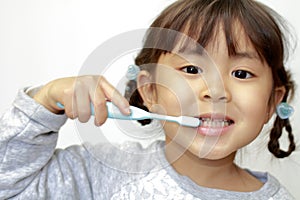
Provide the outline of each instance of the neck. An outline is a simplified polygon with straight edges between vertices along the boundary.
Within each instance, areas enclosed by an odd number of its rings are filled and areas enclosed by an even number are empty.
[[[189,177],[192,181],[201,186],[211,188],[236,191],[253,191],[259,189],[262,185],[252,185],[255,178],[243,170],[238,167],[234,162],[236,152],[235,152],[224,158],[216,160],[212,160],[203,158],[200,158],[189,151],[181,147],[176,143],[166,140],[167,144],[165,153],[167,159],[174,169],[181,175]]]

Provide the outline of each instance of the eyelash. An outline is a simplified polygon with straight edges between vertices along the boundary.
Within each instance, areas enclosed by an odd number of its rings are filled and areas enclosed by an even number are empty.
[[[200,74],[204,72],[203,71],[200,67],[192,65],[189,65],[185,66],[179,69],[188,74]],[[196,68],[197,72],[195,73],[193,72],[195,71],[189,71],[189,68],[191,70],[195,70]]]
[[[233,76],[239,79],[248,79],[254,77],[254,74],[245,70],[237,70],[232,72],[232,76]],[[243,75],[242,77],[240,76]],[[239,76],[241,77],[238,77]]]
[[[232,72],[232,76],[233,76],[239,79],[248,79],[254,77],[254,74],[248,71],[244,70],[236,70]],[[183,67],[179,70],[181,70],[186,73],[189,74],[199,74],[203,73],[203,71],[200,67],[192,65],[188,65]],[[190,70],[195,70],[196,68],[197,72],[193,71],[188,71],[190,68]]]

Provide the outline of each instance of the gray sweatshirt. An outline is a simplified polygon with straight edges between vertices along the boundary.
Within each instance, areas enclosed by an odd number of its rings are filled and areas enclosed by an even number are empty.
[[[123,199],[137,200],[144,199],[187,199],[212,200],[216,199],[241,200],[246,199],[265,200],[289,200],[293,198],[289,193],[274,177],[267,173],[248,171],[264,183],[260,190],[251,192],[236,192],[202,187],[197,185],[189,177],[179,175],[168,163],[164,155],[164,141],[157,141],[145,149],[137,143],[130,142],[117,146],[109,144],[104,144],[93,146],[87,144],[83,146],[78,145],[63,149],[55,149],[59,130],[67,119],[65,115],[55,115],[37,103],[22,90],[18,94],[11,108],[2,115],[0,122],[0,199],[97,199],[101,200],[114,199],[118,200]]]

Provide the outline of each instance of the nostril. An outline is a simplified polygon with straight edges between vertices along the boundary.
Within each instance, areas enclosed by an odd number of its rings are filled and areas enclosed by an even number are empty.
[[[204,90],[200,91],[199,98],[203,100],[203,101],[220,102],[227,102],[231,100],[231,95],[229,91],[224,88],[216,88],[215,87],[208,89],[202,89]]]
[[[216,102],[220,101],[223,102],[227,102],[228,100],[227,96],[225,96],[225,95],[218,98],[214,98],[209,95],[204,95],[203,98],[203,100],[211,101]]]
[[[210,99],[212,98],[208,95],[204,95],[203,98],[206,99]]]
[[[221,99],[219,100],[223,101],[227,101],[227,97],[224,96],[219,98]]]

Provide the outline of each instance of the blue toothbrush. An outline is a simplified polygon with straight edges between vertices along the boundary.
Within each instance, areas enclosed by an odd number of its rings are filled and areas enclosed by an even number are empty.
[[[131,111],[130,115],[126,115],[122,114],[116,106],[111,102],[106,102],[107,109],[108,113],[108,118],[124,120],[136,120],[151,119],[164,120],[178,123],[180,125],[190,127],[198,127],[201,123],[201,121],[197,118],[186,116],[177,116],[179,117],[164,115],[153,113],[148,112],[139,108],[132,106],[130,106],[130,111]],[[57,106],[63,109],[64,109],[64,106],[60,103],[58,101]],[[94,114],[94,109],[92,105],[91,106],[91,112],[93,116]]]

